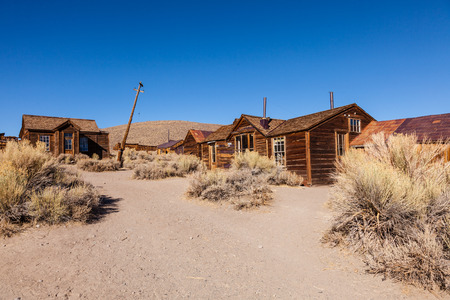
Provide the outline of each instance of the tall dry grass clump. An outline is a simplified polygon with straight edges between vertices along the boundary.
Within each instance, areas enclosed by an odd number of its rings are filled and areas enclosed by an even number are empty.
[[[187,191],[187,196],[215,202],[222,201],[230,202],[238,209],[256,207],[269,203],[272,198],[272,191],[268,184],[284,184],[296,186],[300,185],[304,181],[301,177],[276,166],[274,161],[255,152],[246,152],[237,154],[233,159],[231,169],[226,171],[221,171],[217,170],[197,173],[191,180],[190,185]]]
[[[133,160],[130,155],[127,165],[134,169],[133,179],[145,179],[150,180],[163,179],[169,177],[183,177],[190,174],[204,170],[204,167],[200,159],[192,155],[180,155],[172,153],[162,155],[148,154],[145,152],[141,154],[140,151],[135,155]],[[132,150],[129,154],[133,154]]]
[[[365,151],[359,150],[351,150],[337,162],[337,170],[334,176],[336,181],[331,193],[332,197],[330,204],[335,214],[331,229],[324,235],[324,240],[334,245],[342,245],[364,254],[370,273],[381,273],[395,279],[430,289],[438,288],[450,292],[450,286],[450,162],[445,163],[442,155],[448,143],[418,145],[415,136],[398,135],[389,137],[386,141],[383,133],[373,136],[373,143],[367,146]]]
[[[10,229],[25,223],[40,221],[53,224],[69,220],[86,221],[91,211],[99,202],[99,198],[92,185],[86,183],[79,179],[77,175],[62,169],[56,159],[46,152],[44,144],[38,143],[35,148],[27,141],[20,142],[9,142],[4,150],[0,152],[0,230],[2,234],[11,234]]]
[[[84,171],[95,172],[116,171],[120,169],[120,162],[117,161],[112,159],[106,159],[102,160],[96,159],[81,159],[76,163],[77,167]]]

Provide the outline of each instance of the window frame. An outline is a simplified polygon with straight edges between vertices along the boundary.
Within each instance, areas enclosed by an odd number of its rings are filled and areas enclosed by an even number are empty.
[[[336,132],[336,156],[339,157],[344,156],[346,152],[346,145],[347,133],[340,132]]]
[[[349,124],[350,132],[359,133],[361,133],[361,120],[359,119],[353,118],[349,118]]]
[[[286,138],[287,137],[284,136],[280,137],[276,137],[272,138],[272,143],[273,157],[277,166],[286,166]],[[280,156],[277,154],[282,154],[280,160]],[[279,142],[283,142],[280,145]],[[282,145],[282,150],[280,150],[280,149]]]
[[[73,133],[64,133],[64,150],[69,150],[67,151],[73,150]]]
[[[46,147],[46,151],[50,151],[50,136],[48,135],[40,135],[39,137],[39,141],[45,143]]]
[[[254,137],[255,137],[254,133],[243,133],[239,134],[234,137],[235,145],[235,153],[241,153],[246,151],[247,150],[252,151],[256,150],[254,148]],[[244,143],[244,139],[247,147],[245,148],[243,147]]]
[[[89,152],[89,138],[87,137],[80,137],[79,150],[81,152]],[[85,149],[84,147],[85,145]]]

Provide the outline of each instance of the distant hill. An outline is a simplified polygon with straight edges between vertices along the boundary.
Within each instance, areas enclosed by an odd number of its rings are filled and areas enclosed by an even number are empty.
[[[214,131],[223,125],[203,123],[184,121],[147,121],[145,122],[132,123],[129,134],[128,133],[127,143],[138,143],[144,145],[151,145],[155,146],[164,143],[168,141],[168,130],[170,130],[170,140],[177,140],[184,139],[188,130],[193,129],[199,130]],[[127,125],[120,125],[118,126],[103,128],[102,130],[109,132],[110,146],[110,150],[116,144],[122,141]]]

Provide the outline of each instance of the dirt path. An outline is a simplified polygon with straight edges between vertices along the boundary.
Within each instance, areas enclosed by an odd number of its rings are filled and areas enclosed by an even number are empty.
[[[87,299],[177,299],[182,298],[205,299],[385,299],[435,298],[428,293],[361,272],[363,265],[358,260],[335,249],[324,248],[319,240],[329,218],[329,213],[323,205],[328,195],[328,187],[306,188],[276,187],[274,205],[259,210],[239,212],[224,206],[217,206],[184,199],[183,195],[189,180],[180,178],[157,181],[131,181],[129,171],[100,174],[83,173],[84,178],[99,187],[100,192],[109,197],[101,218],[93,224],[34,228],[14,237],[0,241],[0,299],[46,299],[50,298]]]

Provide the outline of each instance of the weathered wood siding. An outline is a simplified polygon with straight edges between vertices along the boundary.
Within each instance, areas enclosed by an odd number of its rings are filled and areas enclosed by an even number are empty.
[[[216,154],[217,168],[228,168],[231,166],[231,162],[233,158],[234,152],[234,142],[232,141],[219,141],[217,142],[216,143]],[[227,144],[231,143],[231,145]]]
[[[349,132],[350,130],[349,118],[361,119],[361,130],[363,130],[369,123],[372,119],[361,113],[361,111],[356,108],[352,108],[352,109],[344,113],[338,115],[310,131],[310,148],[311,166],[312,184],[328,184],[332,183],[331,174],[335,171],[335,166],[334,164],[337,156],[336,149],[336,141],[335,139],[336,133],[347,134],[347,140],[346,147],[348,150],[348,144],[360,133],[355,133]]]
[[[287,170],[295,173],[302,176],[305,180],[308,178],[307,169],[306,146],[306,132],[297,132],[285,135],[286,166]]]
[[[183,154],[190,155],[194,155],[198,157],[200,157],[200,145],[198,144],[197,143],[191,133],[189,132],[185,140],[184,139],[183,150]]]
[[[239,125],[230,136],[228,142],[235,144],[235,136],[246,133],[253,134],[254,151],[258,152],[261,155],[265,156],[269,156],[270,152],[268,149],[270,145],[269,139],[268,139],[257,130],[246,120],[242,119]]]

